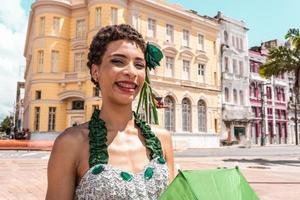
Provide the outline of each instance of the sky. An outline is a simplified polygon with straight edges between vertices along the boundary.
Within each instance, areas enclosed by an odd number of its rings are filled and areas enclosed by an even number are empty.
[[[283,40],[288,29],[293,27],[300,28],[300,0],[168,0],[169,3],[176,3],[182,5],[184,8],[196,10],[200,15],[215,16],[219,10],[226,16],[239,20],[243,20],[249,29],[248,36],[249,47],[258,45],[263,41],[267,41],[273,39],[279,39]],[[34,0],[1,0],[0,13],[0,95],[0,123],[6,115],[7,116],[13,112],[13,108],[15,101],[17,81],[22,81],[24,72],[25,60],[23,56],[27,27],[29,13],[31,5]]]

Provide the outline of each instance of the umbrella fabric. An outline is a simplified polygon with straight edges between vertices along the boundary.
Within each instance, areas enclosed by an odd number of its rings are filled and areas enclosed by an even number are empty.
[[[160,200],[259,200],[258,196],[255,193],[246,180],[243,176],[238,168],[231,169],[224,169],[202,170],[198,170],[180,171],[176,177],[159,199]]]

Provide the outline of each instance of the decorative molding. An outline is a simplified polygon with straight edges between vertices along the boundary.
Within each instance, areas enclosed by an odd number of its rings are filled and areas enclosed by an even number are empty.
[[[85,95],[82,91],[74,90],[68,90],[58,93],[59,100],[62,101],[65,99],[72,97],[76,97],[78,98],[85,99],[86,96]]]

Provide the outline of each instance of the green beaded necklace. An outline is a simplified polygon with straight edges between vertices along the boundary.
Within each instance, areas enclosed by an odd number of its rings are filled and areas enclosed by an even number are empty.
[[[90,148],[89,165],[92,170],[92,174],[96,175],[102,172],[104,168],[103,164],[108,164],[107,137],[107,129],[103,120],[99,116],[101,110],[95,109],[89,123],[89,142]],[[134,112],[135,123],[140,129],[142,134],[145,138],[146,147],[150,150],[150,155],[151,159],[158,158],[158,162],[161,164],[165,164],[166,161],[164,160],[162,150],[161,144],[159,140],[151,130],[150,126],[144,121],[140,117],[140,115]],[[145,170],[144,175],[145,179],[148,180],[152,178],[154,169],[151,167],[149,167]],[[121,171],[120,175],[123,179],[127,181],[131,181],[133,177],[127,172]]]

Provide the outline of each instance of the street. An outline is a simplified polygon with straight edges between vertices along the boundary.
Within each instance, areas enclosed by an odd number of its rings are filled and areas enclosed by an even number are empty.
[[[262,200],[282,200],[280,199],[294,200],[299,199],[300,193],[300,146],[277,146],[255,147],[248,149],[233,147],[224,147],[217,149],[192,149],[181,152],[176,152],[175,167],[182,170],[193,169],[211,169],[219,167],[233,167],[238,165],[244,175],[254,190]],[[43,199],[45,198],[47,183],[47,163],[49,158],[50,152],[46,151],[0,151],[0,200],[13,200],[17,199],[28,200]]]

